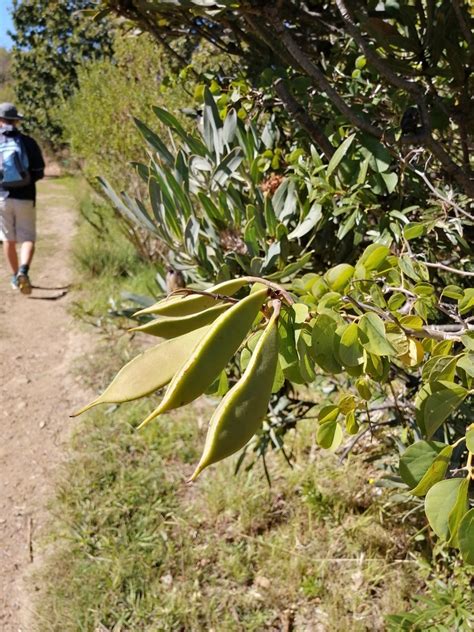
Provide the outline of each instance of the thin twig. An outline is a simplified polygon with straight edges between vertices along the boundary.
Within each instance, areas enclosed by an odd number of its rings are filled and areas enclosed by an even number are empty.
[[[446,204],[450,206],[463,215],[472,221],[474,221],[474,216],[463,209],[456,203],[448,198],[442,195],[432,184],[428,178],[425,173],[412,167],[412,171],[422,179],[435,196]]]
[[[354,437],[348,444],[338,459],[341,464],[347,456],[358,442],[364,436],[370,432],[373,436],[373,429],[382,426],[392,425],[394,423],[391,421],[384,421],[373,424],[369,422],[368,426]]]
[[[404,426],[405,424],[405,419],[402,412],[400,406],[399,408],[397,397],[391,380],[388,380],[388,385],[392,395],[399,420]]]
[[[286,302],[290,305],[294,304],[294,300],[290,293],[285,290],[277,284],[260,277],[249,276],[245,276],[244,279],[252,283],[260,283],[265,285],[279,293],[285,298]]]
[[[474,277],[474,272],[471,272],[463,270],[456,269],[441,263],[434,263],[422,261],[424,262],[422,263],[428,267],[440,269],[444,270],[448,272],[462,276]]]

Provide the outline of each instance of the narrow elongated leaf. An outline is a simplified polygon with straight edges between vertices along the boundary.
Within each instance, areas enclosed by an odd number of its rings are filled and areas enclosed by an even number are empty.
[[[272,280],[282,280],[292,275],[301,269],[310,261],[313,255],[310,251],[296,261],[287,265],[283,270],[274,273],[270,275],[266,275],[266,278]]]
[[[185,229],[184,236],[185,241],[186,249],[189,254],[194,255],[197,253],[197,249],[199,242],[200,225],[197,219],[193,216],[191,216],[188,221]]]
[[[333,155],[328,165],[326,174],[328,178],[337,168],[349,149],[355,137],[355,134],[353,134],[343,141],[343,142],[338,148]]]
[[[228,147],[234,139],[237,127],[237,122],[238,118],[235,109],[231,109],[228,113],[224,121],[223,130],[223,141]]]
[[[224,157],[217,167],[213,175],[213,181],[222,187],[238,168],[242,162],[243,158],[243,153],[240,147],[236,147]]]
[[[166,145],[159,137],[159,136],[143,123],[137,119],[133,119],[143,137],[147,142],[158,154],[160,158],[170,166],[174,165],[174,158],[170,151],[167,149]]]
[[[318,203],[316,203],[311,206],[310,210],[306,216],[300,224],[292,231],[288,235],[288,240],[299,239],[311,231],[316,225],[320,220],[322,216],[322,206]]]
[[[168,111],[155,105],[152,109],[161,122],[167,127],[173,129],[176,133],[185,143],[193,153],[203,156],[207,153],[205,145],[198,139],[188,134],[177,119]]]

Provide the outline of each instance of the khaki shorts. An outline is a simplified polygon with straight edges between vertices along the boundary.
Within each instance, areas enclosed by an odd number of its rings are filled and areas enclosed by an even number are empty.
[[[17,242],[36,241],[36,210],[32,200],[22,200],[6,198],[0,201],[0,241],[13,241]]]

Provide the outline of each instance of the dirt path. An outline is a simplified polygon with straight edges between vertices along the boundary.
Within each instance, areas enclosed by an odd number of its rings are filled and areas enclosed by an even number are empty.
[[[88,396],[79,389],[72,371],[73,360],[85,350],[87,342],[85,334],[78,330],[68,312],[71,296],[55,289],[34,290],[31,299],[11,290],[3,259],[0,265],[0,417],[2,438],[0,444],[0,632],[30,632],[33,626],[25,580],[37,560],[37,541],[46,520],[46,504],[52,492],[55,469],[66,456],[66,443],[71,426],[68,414]],[[39,185],[38,219],[39,243],[32,270],[32,284],[48,288],[67,286],[72,280],[70,248],[75,226],[75,202],[66,185],[60,181],[46,180]]]

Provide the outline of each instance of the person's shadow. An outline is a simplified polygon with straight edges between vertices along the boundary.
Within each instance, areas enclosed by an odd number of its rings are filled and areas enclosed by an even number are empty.
[[[49,292],[52,291],[57,292],[54,294],[36,295],[36,293],[28,296],[29,299],[34,300],[48,300],[53,301],[58,300],[62,298],[68,294],[71,285],[53,287],[47,286],[42,286],[32,285],[32,290],[37,290]]]

